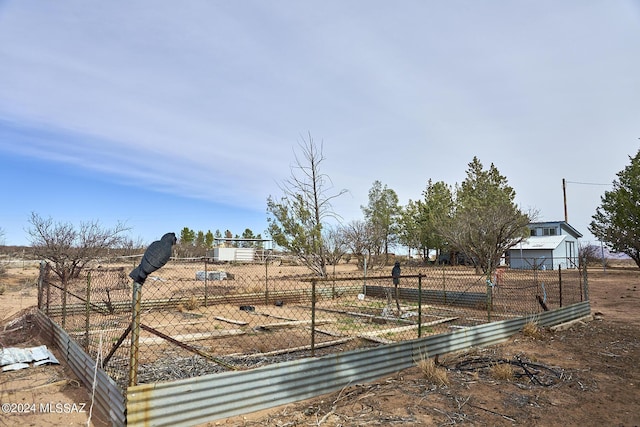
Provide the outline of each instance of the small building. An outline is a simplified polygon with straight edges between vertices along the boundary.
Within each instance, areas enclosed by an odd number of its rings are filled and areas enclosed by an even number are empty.
[[[254,238],[214,238],[214,249],[206,251],[206,256],[216,262],[234,262],[243,263],[264,262],[271,251],[272,242],[270,239]]]
[[[509,250],[510,267],[516,269],[557,269],[578,268],[579,261],[578,239],[582,237],[581,233],[564,221],[556,221],[552,222],[537,222],[528,224],[531,236]]]
[[[214,262],[243,262],[247,263],[254,262],[255,256],[255,248],[247,248],[225,247],[220,247],[216,248],[206,254],[212,258]]]

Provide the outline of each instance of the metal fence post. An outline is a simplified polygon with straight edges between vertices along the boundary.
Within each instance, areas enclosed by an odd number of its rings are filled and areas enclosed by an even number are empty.
[[[442,268],[442,277],[443,295],[443,300],[445,305],[447,304],[446,285],[446,279],[444,265],[443,263]]]
[[[265,304],[268,305],[269,303],[269,298],[268,279],[268,269],[269,257],[267,254],[265,257]]]
[[[64,330],[66,327],[66,319],[67,301],[68,279],[65,274],[65,279],[63,283],[62,298],[62,320],[61,325]]]
[[[86,299],[85,297],[85,350],[88,354],[90,339],[89,335],[90,325],[90,309],[91,287],[91,274],[90,270],[87,274]]]
[[[46,281],[46,294],[47,292],[46,301],[46,315],[48,316],[50,315],[51,293],[51,285],[49,281],[49,269],[48,264],[45,263],[44,274],[45,276],[44,281]]]
[[[44,278],[45,262],[41,260],[39,267],[38,288],[38,307],[41,311],[42,310],[44,302],[43,301],[43,286]],[[48,310],[47,313],[48,315]]]
[[[131,336],[130,359],[129,386],[133,386],[137,385],[138,361],[139,342],[140,334],[140,319],[141,297],[141,289],[142,285],[138,282],[134,282],[133,287],[132,321],[131,326]]]
[[[562,278],[561,265],[558,266],[559,293],[559,306],[562,307],[563,305],[563,297],[562,282]]]
[[[486,282],[487,302],[487,316],[488,322],[491,322],[492,300],[492,288],[493,290],[491,279],[491,273],[489,272],[487,276]]]
[[[316,289],[317,279],[312,279],[311,300],[311,357],[315,357],[315,331],[316,309]]]
[[[418,339],[422,336],[421,332],[422,328],[421,323],[422,325],[422,280],[423,274],[419,272],[418,279]]]
[[[208,264],[207,259],[205,256],[204,263],[204,269],[205,273],[204,284],[204,306],[208,308]]]
[[[586,301],[590,300],[589,299],[588,278],[586,258],[584,258],[584,300]]]

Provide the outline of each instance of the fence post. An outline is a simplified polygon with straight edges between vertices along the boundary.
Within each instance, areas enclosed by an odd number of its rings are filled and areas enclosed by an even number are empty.
[[[44,268],[45,273],[46,289],[47,287],[46,293],[47,291],[46,302],[46,314],[48,318],[50,314],[51,289],[51,287],[49,279],[49,268],[48,264],[45,264],[45,270]]]
[[[447,304],[446,297],[446,280],[445,267],[443,262],[442,267],[442,278],[443,294],[444,302],[445,306]]]
[[[487,291],[487,308],[488,322],[491,322],[492,300],[492,290],[493,288],[491,280],[491,274],[489,271],[487,277],[486,282],[487,288],[486,293]]]
[[[268,280],[268,271],[269,257],[268,253],[265,257],[265,305],[269,305],[269,299]]]
[[[316,285],[317,279],[312,279],[311,300],[311,311],[312,309],[311,318],[311,357],[315,357],[315,329],[316,307]]]
[[[43,291],[44,273],[45,265],[44,261],[40,261],[39,269],[38,288],[38,307],[41,311],[43,307]],[[47,316],[48,314],[48,309],[47,311]]]
[[[584,267],[584,300],[587,301],[589,300],[588,278],[587,267],[587,261],[585,257],[583,261]]]
[[[558,277],[559,283],[559,306],[562,307],[563,305],[563,299],[562,280],[561,265],[559,265],[558,268],[558,273],[559,279]]]
[[[90,336],[89,337],[90,323],[90,307],[91,285],[91,272],[89,271],[87,275],[86,297],[85,300],[85,350],[88,354],[89,350]]]
[[[132,321],[131,326],[131,335],[130,358],[129,386],[134,386],[137,384],[138,362],[139,341],[140,335],[140,319],[141,297],[141,289],[142,285],[138,282],[134,282],[133,287]]]
[[[62,299],[62,321],[61,325],[64,330],[66,327],[66,312],[67,300],[68,280],[70,279],[68,279],[65,274],[64,284],[63,282]]]
[[[208,308],[208,264],[207,259],[205,256],[204,263],[205,278],[204,281],[204,306]]]
[[[418,279],[418,339],[422,336],[421,332],[422,326],[421,328],[422,320],[422,280],[423,274],[419,272]]]

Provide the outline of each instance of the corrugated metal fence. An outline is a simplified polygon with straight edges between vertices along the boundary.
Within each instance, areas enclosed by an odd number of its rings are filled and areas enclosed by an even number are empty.
[[[277,406],[309,398],[337,390],[348,385],[370,381],[412,366],[421,355],[444,354],[474,346],[487,346],[503,341],[519,331],[528,322],[533,320],[542,326],[551,326],[590,315],[590,305],[587,301],[540,314],[479,325],[451,333],[386,345],[370,349],[362,349],[315,358],[310,358],[270,365],[249,371],[221,373],[172,382],[138,385],[127,389],[127,418],[129,426],[187,426]]]
[[[43,312],[38,310],[34,317],[39,328],[48,339],[61,351],[62,355],[72,370],[89,390],[93,390],[94,378],[94,372],[96,377],[95,398],[94,402],[98,410],[108,417],[112,424],[116,426],[122,426],[126,424],[125,407],[125,399],[122,389],[101,369],[96,369],[96,363],[59,325],[46,316]]]
[[[421,355],[445,354],[474,346],[487,346],[503,341],[519,331],[528,322],[533,320],[542,326],[551,326],[590,315],[589,300],[548,312],[470,327],[459,331],[367,349],[361,349],[314,358],[295,360],[246,371],[222,373],[169,382],[139,385],[127,388],[126,403],[123,392],[101,368],[97,369],[95,401],[98,409],[116,426],[187,426],[277,406],[309,398],[337,390],[345,386],[374,380],[412,366]],[[96,364],[65,331],[39,310],[34,318],[42,331],[61,351],[68,364],[87,388],[92,389]]]

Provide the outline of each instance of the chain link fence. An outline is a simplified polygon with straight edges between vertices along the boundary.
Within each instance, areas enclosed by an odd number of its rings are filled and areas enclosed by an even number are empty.
[[[586,270],[521,270],[501,268],[491,277],[478,273],[471,267],[404,265],[398,286],[393,285],[390,268],[365,272],[350,264],[337,266],[326,279],[315,277],[304,267],[278,260],[259,263],[213,263],[206,259],[174,259],[150,276],[138,289],[139,301],[135,304],[129,272],[141,261],[137,258],[122,262],[112,262],[90,270],[62,285],[46,264],[40,273],[39,308],[60,325],[89,353],[122,388],[138,383],[152,383],[233,370],[242,370],[282,361],[343,351],[444,333],[483,323],[542,312],[588,299]]]

